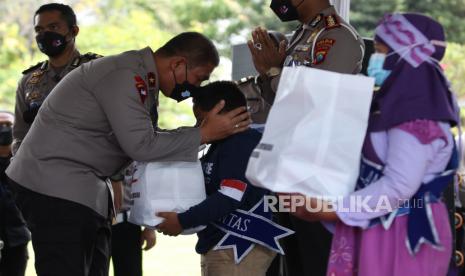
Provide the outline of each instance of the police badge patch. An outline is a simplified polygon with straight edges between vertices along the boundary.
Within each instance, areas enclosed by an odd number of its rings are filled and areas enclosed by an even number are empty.
[[[324,62],[328,53],[333,45],[334,45],[335,41],[334,39],[322,39],[316,43],[313,60],[313,64],[317,65],[320,64]]]

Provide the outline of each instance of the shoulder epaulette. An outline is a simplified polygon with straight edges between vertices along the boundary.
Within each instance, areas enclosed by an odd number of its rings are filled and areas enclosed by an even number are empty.
[[[74,67],[75,68],[81,65],[82,64],[101,57],[103,56],[101,55],[90,52],[87,53],[76,57],[71,64],[73,68]]]
[[[90,60],[97,59],[102,57],[104,56],[95,53],[89,52],[83,55],[82,56],[82,57]]]
[[[23,71],[22,70],[22,74],[26,74],[35,70],[36,69],[37,69],[46,63],[46,61],[41,61],[43,62],[40,62],[35,65],[34,65]]]

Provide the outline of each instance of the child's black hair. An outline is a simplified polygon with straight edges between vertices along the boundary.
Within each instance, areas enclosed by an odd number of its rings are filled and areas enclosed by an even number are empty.
[[[245,106],[247,105],[245,97],[235,83],[230,81],[216,81],[218,82],[213,82],[205,86],[199,88],[196,92],[193,97],[193,102],[200,110],[205,111],[210,111],[216,104],[222,100],[225,100],[225,105],[222,111],[230,111],[238,107]]]

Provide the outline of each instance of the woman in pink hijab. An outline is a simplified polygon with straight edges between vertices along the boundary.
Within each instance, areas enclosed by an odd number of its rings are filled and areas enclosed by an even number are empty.
[[[368,130],[362,152],[361,168],[356,191],[343,199],[341,204],[332,206],[335,211],[313,213],[299,207],[294,215],[311,221],[335,222],[335,229],[327,272],[329,276],[353,275],[368,276],[402,276],[406,275],[443,276],[447,274],[452,255],[452,234],[447,210],[441,196],[446,186],[452,183],[457,163],[457,154],[450,128],[456,125],[458,121],[454,98],[439,63],[444,56],[446,44],[443,27],[436,21],[420,14],[388,14],[376,28],[375,45],[377,52],[371,58],[368,72],[375,80],[380,89],[376,93],[373,101]]]

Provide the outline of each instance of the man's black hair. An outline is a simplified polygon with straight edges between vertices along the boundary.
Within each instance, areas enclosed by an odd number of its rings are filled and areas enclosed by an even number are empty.
[[[196,92],[193,97],[193,102],[200,110],[205,111],[210,111],[218,103],[222,100],[225,100],[225,105],[222,111],[230,111],[234,109],[242,106],[246,106],[246,101],[245,97],[235,83],[230,81],[216,81],[218,82],[213,82],[205,86],[199,88]]]
[[[76,16],[73,10],[70,6],[64,4],[58,3],[51,3],[49,4],[45,4],[39,7],[39,9],[35,12],[34,17],[34,25],[35,23],[35,17],[40,14],[44,12],[51,11],[59,11],[61,14],[62,18],[66,21],[69,28],[71,28],[77,25],[77,21]]]
[[[194,32],[185,32],[176,36],[170,40],[163,46],[157,50],[157,53],[167,57],[177,56],[181,56],[186,58],[189,66],[192,68],[209,64],[216,66],[219,64],[219,55],[217,50],[212,41],[200,33]]]

